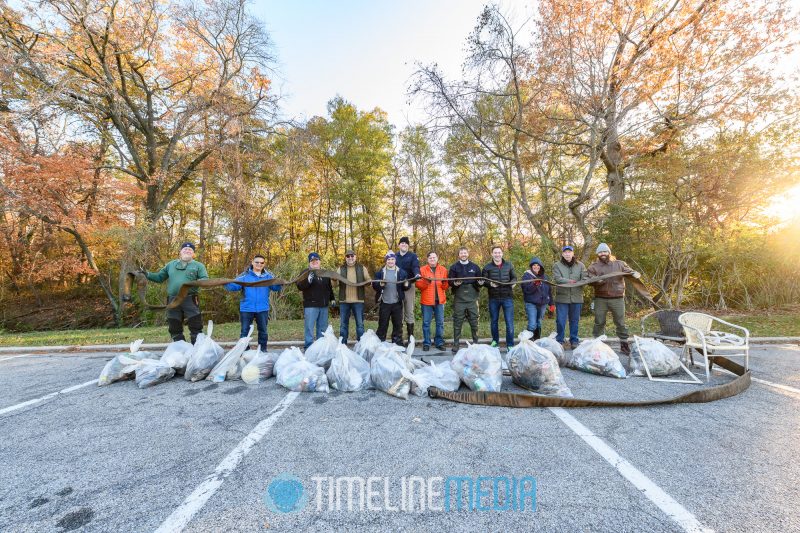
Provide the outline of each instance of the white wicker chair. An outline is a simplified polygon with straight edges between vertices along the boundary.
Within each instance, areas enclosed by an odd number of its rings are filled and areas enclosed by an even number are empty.
[[[706,314],[694,312],[685,312],[677,319],[685,331],[686,341],[683,348],[683,354],[684,360],[687,354],[693,364],[692,349],[694,348],[703,353],[705,361],[707,383],[710,379],[711,362],[709,358],[715,356],[741,356],[745,358],[744,365],[745,369],[749,369],[749,331],[745,328]],[[741,331],[743,336],[734,335],[726,332],[718,331],[712,329],[715,322],[737,331]]]

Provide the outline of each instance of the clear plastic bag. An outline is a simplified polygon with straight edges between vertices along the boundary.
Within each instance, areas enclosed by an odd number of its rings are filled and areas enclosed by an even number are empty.
[[[567,362],[567,358],[562,345],[556,339],[557,334],[554,331],[549,337],[541,338],[532,342],[537,345],[551,352],[556,358],[560,367],[566,366]]]
[[[451,367],[471,390],[496,392],[501,390],[502,384],[502,358],[499,350],[488,345],[475,344],[473,345],[467,344],[467,347],[460,349],[451,362]]]
[[[319,366],[328,367],[332,358],[336,353],[337,348],[340,343],[339,337],[334,334],[333,327],[329,325],[322,337],[314,341],[305,351],[304,356],[306,360]]]
[[[370,377],[373,384],[376,388],[396,397],[407,400],[411,385],[415,381],[413,376],[407,365],[406,361],[400,352],[393,350],[388,350],[382,354],[376,353],[370,364]]]
[[[160,360],[144,359],[140,363],[136,368],[135,375],[135,384],[141,389],[153,386],[167,381],[177,374],[174,368],[164,361]]]
[[[247,347],[252,337],[254,327],[251,325],[249,331],[248,336],[240,338],[235,345],[214,367],[209,374],[206,379],[215,382],[224,382],[232,368],[234,376],[240,359]]]
[[[271,377],[273,373],[277,358],[276,354],[268,352],[262,352],[254,350],[248,351],[256,353],[246,365],[241,372],[241,378],[247,385],[254,385],[265,381]],[[244,361],[248,353],[247,351],[242,357],[242,361]]]
[[[139,361],[145,359],[155,359],[155,355],[149,352],[141,351],[139,349],[144,339],[139,339],[131,343],[128,354],[120,354],[111,359],[104,367],[98,379],[98,386],[105,386],[117,381],[127,380],[134,377],[135,367],[130,368],[130,362],[126,363],[121,359],[126,358],[127,361]]]
[[[362,336],[360,340],[354,346],[353,351],[368,362],[370,362],[374,354],[375,350],[381,343],[381,341],[373,330],[368,329]]]
[[[510,349],[506,357],[507,364],[514,383],[539,394],[567,397],[573,396],[563,377],[557,360],[554,354],[531,340],[533,334],[529,331],[523,331],[519,336],[519,343]]]
[[[291,364],[304,359],[303,353],[301,351],[298,347],[291,347],[284,350],[279,356],[274,364],[273,372],[276,377],[278,377],[284,368]]]
[[[432,360],[429,365],[415,371],[413,375],[416,381],[412,385],[411,392],[418,396],[423,396],[428,393],[428,388],[432,386],[436,387],[444,391],[457,391],[461,382],[458,374],[453,370],[449,364],[441,364],[437,366]]]
[[[316,392],[329,393],[329,387],[328,380],[323,368],[302,358],[301,360],[294,362],[283,368],[277,378],[278,384],[292,391],[303,392]]]
[[[367,389],[371,386],[370,375],[370,365],[367,361],[350,349],[344,344],[339,344],[336,354],[331,361],[330,367],[327,372],[327,377],[331,388],[345,392],[350,392]]]
[[[590,373],[612,377],[621,378],[626,378],[626,373],[620,361],[618,356],[613,349],[603,342],[607,337],[603,335],[597,338],[584,340],[572,353],[567,366],[572,368]]]
[[[639,337],[634,337],[635,342],[630,343],[631,350],[630,359],[630,363],[631,375],[643,376],[647,375],[641,360],[642,356],[646,359],[647,365],[651,376],[655,377],[673,375],[681,370],[681,365],[679,356],[671,349],[656,339]]]
[[[176,341],[169,344],[161,357],[161,361],[166,363],[175,370],[176,375],[183,375],[194,345],[184,340]]]
[[[211,337],[213,330],[213,321],[209,321],[207,329],[207,334],[199,333],[194,344],[194,349],[186,367],[184,375],[184,379],[194,382],[205,379],[223,355],[224,351]]]

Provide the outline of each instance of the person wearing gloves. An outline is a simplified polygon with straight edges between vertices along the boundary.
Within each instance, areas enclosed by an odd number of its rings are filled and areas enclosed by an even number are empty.
[[[512,264],[503,260],[503,249],[496,245],[492,250],[492,261],[483,267],[482,277],[489,279],[489,298],[488,302],[490,317],[490,326],[492,337],[492,346],[497,347],[499,343],[499,315],[502,307],[506,328],[506,345],[508,350],[514,346],[514,323],[513,288],[517,279]],[[478,285],[483,285],[484,281],[480,280]]]
[[[444,351],[444,305],[446,301],[446,291],[449,285],[447,281],[436,281],[448,277],[447,269],[443,266],[438,264],[438,255],[432,251],[427,255],[427,264],[420,269],[421,278],[416,282],[416,286],[421,292],[420,299],[423,317],[423,351],[429,351],[431,344],[430,328],[431,320],[435,315],[436,328],[434,340],[437,350]]]
[[[248,287],[233,283],[228,283],[223,287],[230,292],[243,291],[240,303],[240,317],[241,329],[240,338],[247,336],[250,327],[255,319],[258,335],[258,341],[259,349],[263,352],[267,352],[268,332],[268,318],[270,306],[269,299],[269,291],[280,291],[283,287],[279,285],[256,287]],[[265,258],[260,254],[254,256],[251,265],[246,271],[235,278],[238,281],[255,282],[273,279],[273,275],[264,268]]]
[[[555,294],[557,341],[562,344],[565,350],[576,348],[580,341],[578,335],[580,315],[583,303],[583,286],[575,287],[556,287]],[[571,245],[567,245],[562,248],[562,258],[553,265],[553,280],[558,284],[574,284],[579,281],[586,279],[588,275],[585,265],[574,257],[574,249]],[[569,320],[569,341],[565,341],[565,331],[567,320]]]
[[[629,332],[625,323],[625,284],[624,277],[617,277],[592,283],[595,292],[594,305],[594,317],[593,336],[597,337],[604,334],[608,312],[610,311],[616,330],[616,334],[620,341],[620,347],[623,354],[630,355],[630,347],[628,342]],[[640,278],[641,274],[628,266],[625,262],[612,257],[610,247],[605,243],[600,243],[596,250],[598,260],[591,264],[588,270],[589,277],[595,277],[616,272],[623,272],[631,274],[635,278]]]
[[[195,245],[190,242],[185,242],[180,246],[179,258],[169,262],[160,271],[153,273],[142,269],[138,271],[151,282],[160,283],[167,281],[168,304],[174,300],[183,284],[190,281],[208,279],[208,275],[205,265],[195,260]],[[178,307],[166,310],[168,328],[172,341],[185,340],[183,329],[184,319],[189,327],[191,343],[194,344],[197,336],[202,330],[203,324],[201,312],[199,305],[199,291],[197,287],[191,287],[187,296]]]
[[[385,255],[385,266],[374,275],[372,286],[376,293],[376,299],[379,303],[378,327],[376,334],[381,341],[385,341],[390,319],[392,323],[392,342],[398,345],[402,344],[403,300],[408,296],[404,293],[411,287],[406,272],[396,265],[396,256],[392,250]]]
[[[308,275],[297,281],[296,285],[303,295],[304,319],[304,328],[305,332],[304,345],[305,350],[317,339],[321,337],[328,326],[328,306],[336,302],[330,278],[319,277],[318,272],[321,268],[321,259],[318,253],[313,252],[308,255]]]
[[[410,241],[408,237],[401,237],[398,242],[398,252],[396,256],[396,263],[397,267],[404,271],[410,281],[418,279],[420,274],[420,266],[418,257],[415,253],[410,251]],[[416,298],[414,289],[415,285],[411,284],[410,288],[405,294],[403,301],[403,318],[406,325],[407,336],[414,335],[415,313],[414,309]]]
[[[452,349],[453,354],[457,352],[460,344],[460,336],[463,323],[466,317],[470,325],[473,345],[478,343],[478,310],[479,286],[476,280],[462,280],[458,279],[450,283],[454,299],[453,304],[453,331],[454,337]],[[448,278],[476,278],[481,276],[481,271],[479,266],[469,260],[469,250],[465,247],[461,247],[458,252],[459,260],[449,268]]]
[[[552,291],[551,286],[543,281],[548,279],[544,271],[544,267],[541,261],[537,256],[530,260],[529,267],[522,276],[522,281],[533,280],[526,283],[521,284],[525,305],[528,323],[527,329],[532,332],[534,340],[541,338],[541,331],[542,319],[549,305],[551,313],[555,309],[553,304]]]

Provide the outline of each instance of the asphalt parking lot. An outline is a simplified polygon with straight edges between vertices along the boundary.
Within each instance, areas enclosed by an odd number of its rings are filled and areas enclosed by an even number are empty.
[[[754,346],[751,353],[752,387],[739,396],[712,403],[624,409],[518,409],[472,406],[413,396],[403,401],[376,390],[352,393],[289,393],[271,379],[263,384],[188,382],[181,378],[140,391],[131,380],[99,388],[94,382],[111,353],[0,356],[0,530],[5,531],[129,531],[410,530],[671,531],[800,531],[800,413],[800,347],[791,345]],[[565,369],[563,374],[576,397],[631,400],[666,397],[698,389],[697,385],[649,382],[646,378],[612,379]],[[282,512],[269,506],[270,489],[296,487],[296,512]],[[452,481],[460,478],[464,485],[475,482],[475,509]],[[457,496],[444,503],[443,486],[449,484]],[[733,378],[718,371],[711,382],[722,383]],[[503,389],[519,391],[506,377]],[[510,501],[516,508],[497,510]],[[516,487],[509,497],[502,487]]]

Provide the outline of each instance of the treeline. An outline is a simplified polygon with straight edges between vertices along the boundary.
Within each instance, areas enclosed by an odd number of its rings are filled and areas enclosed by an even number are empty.
[[[798,223],[785,223],[768,210],[776,197],[797,186],[798,102],[794,84],[782,77],[781,63],[793,50],[797,19],[788,2],[644,3],[541,1],[536,17],[523,21],[488,5],[468,37],[462,78],[449,79],[434,65],[419,65],[408,94],[429,112],[425,124],[395,129],[381,109],[360,110],[340,95],[330,99],[326,115],[301,123],[281,121],[269,78],[275,63],[268,34],[240,0],[167,4],[153,0],[103,1],[50,0],[0,6],[0,265],[0,304],[4,328],[122,325],[157,319],[159,315],[119,302],[123,274],[141,265],[154,269],[175,256],[179,242],[192,239],[212,276],[232,276],[244,270],[254,252],[266,255],[268,268],[284,278],[301,271],[308,251],[319,251],[328,267],[338,264],[349,247],[371,268],[406,234],[420,254],[434,249],[449,262],[460,245],[470,246],[475,262],[487,261],[493,243],[508,248],[519,271],[537,254],[549,265],[565,242],[576,245],[579,257],[589,260],[601,240],[640,271],[663,306],[754,309],[800,302]],[[222,292],[207,291],[205,306],[217,321],[234,317],[237,302]],[[299,316],[301,306],[289,290],[273,306],[280,317]],[[150,301],[163,302],[163,288],[150,287]]]

